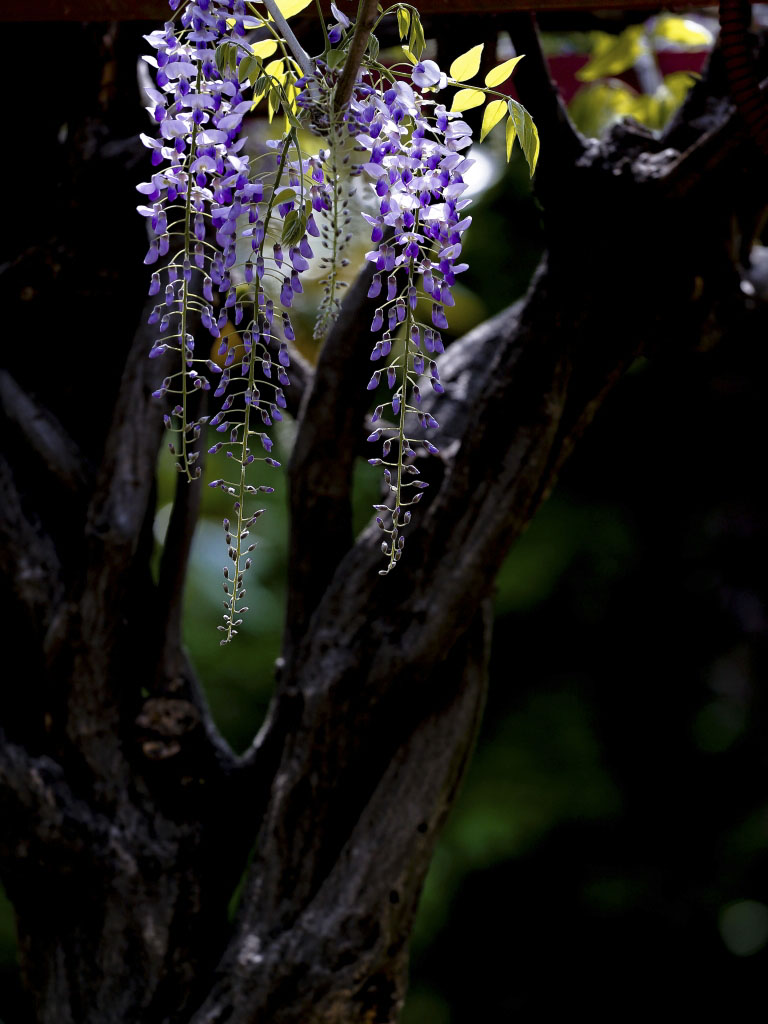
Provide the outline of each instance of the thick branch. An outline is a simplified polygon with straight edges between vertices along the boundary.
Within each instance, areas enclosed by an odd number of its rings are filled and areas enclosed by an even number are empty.
[[[343,707],[315,703],[307,705],[298,728],[289,737],[253,868],[238,930],[220,974],[220,983],[194,1019],[194,1024],[243,1024],[262,1019],[279,1024],[347,1024],[353,1020],[394,1020],[403,1000],[408,936],[435,842],[470,757],[484,701],[490,618],[490,607],[484,607],[475,617],[465,637],[435,669],[415,701],[410,684],[399,686],[396,699],[372,705],[361,688],[346,689]],[[339,776],[345,799],[343,816],[312,830],[312,794],[312,778],[325,778],[338,764],[340,751],[362,753],[348,731],[352,720],[367,740],[358,777]],[[308,889],[306,872],[298,876],[284,863],[285,844],[298,842],[305,848],[309,862],[322,865]],[[292,823],[302,831],[286,835],[284,814],[294,786],[302,787],[307,819]]]
[[[46,468],[66,489],[75,493],[81,493],[92,475],[79,448],[66,432],[55,416],[32,399],[19,385],[8,371],[0,369],[0,403],[6,415],[15,425],[25,438],[29,447],[43,462]]]
[[[157,387],[165,368],[145,358],[150,346],[149,328],[142,325],[136,333],[127,360],[86,523],[86,560],[80,590],[75,596],[68,616],[57,626],[58,647],[50,652],[56,660],[56,670],[70,680],[65,731],[69,740],[104,786],[125,784],[129,773],[120,738],[120,682],[131,664],[120,644],[131,577],[129,571],[147,523],[162,421],[150,392]]]
[[[360,325],[365,321],[367,295],[374,269],[369,263],[348,291],[339,317],[322,347],[311,385],[305,397],[290,466],[291,506],[292,523],[285,647],[290,648],[305,630],[309,617],[340,560],[353,542],[350,494],[356,449],[354,440],[359,434],[370,398],[364,386],[369,360],[369,350]]]
[[[77,858],[89,853],[94,854],[110,833],[109,821],[93,814],[86,804],[74,796],[66,782],[61,767],[48,757],[34,757],[21,747],[8,742],[0,729],[0,858],[6,867],[11,863],[39,863],[41,859],[49,859],[61,871],[64,867],[63,859]]]
[[[0,453],[0,492],[2,496],[0,503],[0,567],[25,612],[33,624],[38,637],[44,635],[63,595],[59,558],[52,540],[43,530],[35,516],[25,509],[10,466]]]

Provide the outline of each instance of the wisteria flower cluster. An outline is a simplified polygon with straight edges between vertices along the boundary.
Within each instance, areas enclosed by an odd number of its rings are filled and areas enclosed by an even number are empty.
[[[468,268],[461,261],[462,235],[472,220],[463,212],[471,200],[462,197],[467,187],[463,176],[474,162],[462,153],[471,143],[471,130],[464,120],[426,98],[405,81],[398,81],[381,94],[371,86],[359,86],[349,111],[361,128],[356,140],[368,153],[363,168],[373,180],[378,209],[376,215],[362,214],[372,227],[371,239],[379,245],[365,257],[377,266],[368,295],[382,300],[374,315],[370,330],[383,333],[372,348],[371,361],[386,360],[386,368],[374,370],[368,388],[375,391],[382,383],[389,393],[386,401],[376,407],[372,419],[387,423],[371,432],[368,441],[382,441],[381,456],[368,460],[374,465],[384,465],[384,480],[393,502],[376,505],[378,525],[389,537],[382,545],[389,572],[400,558],[406,540],[401,529],[411,521],[410,507],[420,502],[425,486],[413,461],[417,447],[433,455],[439,452],[426,433],[439,425],[430,412],[422,411],[422,379],[427,379],[436,393],[444,393],[435,356],[445,349],[440,331],[448,327],[445,308],[455,305],[451,290],[457,275]],[[415,64],[411,78],[415,86],[438,87],[445,77],[431,60]],[[425,297],[431,306],[430,322],[419,320],[419,300]],[[394,423],[384,421],[385,411],[390,409]],[[417,423],[420,437],[412,434]]]
[[[224,569],[227,609],[223,628],[227,642],[235,633],[243,612],[244,574],[250,566],[249,529],[264,509],[249,507],[251,496],[274,490],[270,485],[250,483],[247,470],[257,460],[270,467],[280,465],[269,454],[274,443],[264,429],[282,418],[290,361],[287,343],[295,338],[289,314],[294,295],[303,291],[301,277],[314,253],[308,237],[320,233],[313,215],[329,206],[320,159],[302,156],[293,130],[255,167],[246,151],[242,120],[252,107],[239,73],[249,23],[242,0],[199,0],[185,5],[177,24],[170,22],[147,38],[156,55],[147,59],[156,69],[156,88],[149,92],[160,138],[142,136],[157,170],[139,188],[148,202],[138,210],[150,219],[155,234],[144,262],[152,265],[165,257],[163,273],[153,273],[149,292],[160,299],[149,317],[160,332],[149,356],[177,353],[177,368],[165,380],[155,396],[173,395],[174,406],[165,419],[169,428],[178,428],[179,442],[170,445],[180,471],[191,480],[199,475],[195,445],[206,423],[225,438],[208,449],[212,455],[224,449],[232,467],[226,476],[213,482],[235,498],[233,523],[225,519],[224,527],[232,568]],[[214,353],[196,355],[195,327],[199,324],[219,343]],[[195,393],[211,391],[222,403],[213,417],[194,415],[201,405]],[[279,283],[279,307],[265,290],[265,278]],[[223,63],[220,49],[223,39],[234,46]],[[240,292],[234,273],[237,264],[247,287]],[[238,244],[247,243],[248,255],[239,257]]]
[[[385,13],[396,12],[408,65],[378,62],[378,42],[371,36],[351,88],[340,103],[337,94],[356,25],[332,3],[334,23],[323,27],[327,50],[312,62],[283,17],[309,4],[303,0],[170,0],[173,18],[146,38],[154,53],[144,59],[155,69],[155,87],[146,90],[158,136],[142,135],[154,168],[149,180],[138,186],[152,234],[145,262],[153,267],[149,293],[158,299],[149,318],[159,331],[149,356],[174,363],[155,395],[168,402],[165,425],[178,436],[169,446],[189,482],[200,476],[198,443],[204,429],[221,435],[207,450],[228,459],[229,471],[211,483],[233,497],[233,517],[223,521],[230,563],[224,570],[225,609],[222,644],[233,638],[246,610],[244,577],[251,564],[250,528],[263,511],[253,501],[274,488],[251,478],[254,463],[277,468],[267,428],[282,418],[294,332],[289,312],[314,255],[312,237],[323,245],[324,292],[315,333],[323,337],[339,312],[340,267],[345,264],[356,175],[365,172],[374,203],[365,214],[375,248],[366,255],[376,268],[369,295],[380,300],[370,329],[379,334],[370,357],[376,363],[368,388],[387,395],[374,409],[371,441],[382,441],[381,455],[368,461],[384,467],[386,499],[375,506],[388,573],[402,557],[405,527],[426,486],[414,461],[418,452],[438,453],[428,436],[439,424],[421,404],[425,382],[442,394],[438,365],[456,276],[468,267],[461,259],[463,233],[468,225],[465,173],[473,162],[465,154],[472,134],[460,111],[475,104],[461,93],[490,94],[519,58],[499,66],[484,89],[460,89],[450,111],[435,98],[438,92],[477,73],[481,46],[456,59],[448,76],[422,54],[426,44],[417,11],[401,2]],[[287,120],[284,135],[253,156],[244,129],[250,109],[265,96],[271,117],[281,110]],[[535,130],[524,109],[508,101],[507,148],[517,132],[531,168]],[[315,155],[302,152],[298,130],[304,126],[320,136],[324,145]],[[496,99],[485,108],[484,135],[500,118]],[[280,49],[282,56],[266,65],[263,59]]]

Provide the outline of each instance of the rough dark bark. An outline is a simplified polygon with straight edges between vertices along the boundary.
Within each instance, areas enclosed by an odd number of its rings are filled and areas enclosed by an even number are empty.
[[[140,118],[132,87],[138,30],[70,27],[49,39],[75,66],[68,95],[50,96],[47,81],[37,85],[42,155],[28,186],[48,198],[46,209],[11,213],[0,285],[14,336],[35,331],[34,360],[11,346],[0,383],[5,413],[0,530],[6,622],[30,657],[24,685],[0,697],[0,873],[17,910],[23,971],[40,1024],[115,1024],[122,1021],[251,1024],[385,1024],[395,1021],[403,999],[410,928],[431,853],[471,751],[483,702],[489,634],[488,600],[499,563],[556,481],[558,471],[616,381],[641,352],[661,359],[715,342],[745,314],[740,263],[765,205],[764,168],[723,93],[717,62],[663,138],[623,125],[603,144],[578,138],[551,93],[529,21],[512,26],[533,48],[519,87],[543,131],[541,186],[548,251],[526,298],[454,344],[444,358],[443,455],[422,465],[431,485],[396,573],[381,578],[375,525],[354,539],[348,503],[356,436],[366,409],[355,324],[365,303],[363,285],[351,290],[344,315],[312,375],[301,375],[301,409],[290,477],[294,538],[289,569],[288,627],[270,714],[251,750],[238,759],[218,734],[180,643],[179,607],[196,500],[181,489],[174,508],[179,546],[167,549],[157,585],[148,570],[160,417],[149,395],[162,368],[148,361],[140,306],[142,237],[131,204]],[[100,203],[109,208],[115,242],[104,246],[101,220],[89,212]],[[236,922],[227,923],[227,905],[247,866]],[[78,332],[63,359],[60,324]],[[110,136],[118,124],[130,124],[128,139]],[[308,523],[325,544],[307,544]]]

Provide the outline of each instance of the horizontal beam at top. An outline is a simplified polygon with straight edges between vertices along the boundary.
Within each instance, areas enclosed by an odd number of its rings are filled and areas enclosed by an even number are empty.
[[[26,0],[0,0],[0,22],[51,21],[123,21],[142,20],[163,22],[171,13],[166,0]],[[607,0],[419,0],[415,3],[421,13],[440,15],[499,13],[518,11],[548,12],[553,11],[646,10],[700,8],[704,5],[691,0],[667,0],[666,4],[655,0],[622,0],[618,3]],[[339,7],[346,11],[356,9],[356,5],[341,0]],[[329,0],[323,0],[323,8],[329,9]]]

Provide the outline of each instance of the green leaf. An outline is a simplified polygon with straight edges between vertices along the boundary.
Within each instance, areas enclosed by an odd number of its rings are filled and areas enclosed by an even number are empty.
[[[540,146],[538,132],[531,116],[525,108],[515,100],[509,100],[507,105],[510,115],[513,120],[516,133],[529,167],[530,175],[534,173],[538,158]]]
[[[487,104],[483,116],[481,131],[480,142],[482,142],[489,133],[504,116],[507,110],[507,103],[503,100],[493,100]]]
[[[399,8],[397,10],[397,18],[399,35],[401,40],[407,38],[410,26],[410,13],[407,9]]]
[[[282,238],[283,243],[289,245],[297,244],[301,239],[305,233],[307,220],[304,214],[292,209],[287,215],[283,223]]]
[[[491,89],[501,84],[508,79],[514,70],[517,64],[525,55],[523,54],[506,61],[489,71],[485,78],[485,85]]]
[[[657,20],[653,29],[653,34],[679,46],[709,48],[713,42],[713,37],[711,32],[703,26],[696,22],[682,17],[671,15],[662,15]]]
[[[243,83],[246,79],[250,82],[255,81],[259,76],[262,69],[262,63],[258,58],[250,56],[244,56],[241,60],[238,69],[238,82]]]
[[[215,50],[215,57],[214,57],[216,66],[220,73],[223,73],[227,67],[227,57],[226,52],[228,45],[227,43],[220,43]]]
[[[418,15],[414,11],[411,21],[411,27],[408,46],[411,52],[416,56],[417,60],[420,60],[426,46],[425,38],[421,21]]]
[[[267,97],[268,105],[268,118],[271,124],[273,116],[281,108],[281,94],[278,88],[274,86],[270,86]]]
[[[291,188],[285,188],[276,195],[273,200],[273,205],[279,206],[283,203],[294,200],[296,197],[295,191]]]
[[[516,132],[514,120],[510,115],[507,120],[505,136],[506,135],[506,159],[509,163],[513,146],[516,136]]]
[[[371,33],[367,47],[368,54],[372,61],[376,61],[378,58],[380,50],[380,45],[376,36],[372,33]]]
[[[288,122],[294,128],[302,128],[303,126],[297,117],[294,109],[289,105],[283,105],[283,112]]]
[[[218,69],[222,75],[230,70],[234,71],[236,67],[237,57],[237,45],[229,42],[223,42],[216,48],[215,55],[215,62]]]
[[[639,57],[648,51],[643,39],[644,29],[642,25],[631,26],[615,37],[602,33],[595,33],[596,40],[595,49],[589,62],[576,73],[576,78],[585,82],[591,82],[601,78],[619,75],[635,65]]]
[[[467,88],[458,90],[454,96],[451,111],[460,112],[467,110],[480,105],[485,101],[486,95],[484,92],[478,89]]]
[[[449,76],[456,81],[463,82],[472,78],[479,71],[484,44],[479,44],[462,54],[454,60],[450,67]]]
[[[341,66],[345,61],[346,57],[346,53],[344,50],[332,49],[327,53],[325,58],[328,65],[331,69],[335,69]]]
[[[402,45],[402,49],[407,59],[414,65],[418,63],[418,60],[412,52],[408,48],[406,45]]]

